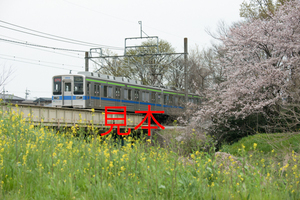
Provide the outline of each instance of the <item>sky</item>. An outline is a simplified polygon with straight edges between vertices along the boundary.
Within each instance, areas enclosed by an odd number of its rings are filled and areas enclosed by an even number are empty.
[[[84,71],[84,52],[96,47],[107,48],[119,55],[123,55],[124,43],[125,38],[140,37],[140,26],[138,21],[142,21],[142,29],[149,36],[156,36],[170,43],[177,53],[184,53],[184,38],[188,37],[188,46],[189,52],[198,46],[200,49],[209,47],[214,40],[206,33],[207,29],[214,31],[220,21],[224,21],[229,25],[235,22],[242,20],[239,16],[239,8],[243,0],[213,0],[209,1],[198,0],[92,0],[0,0],[0,76],[11,70],[9,77],[4,86],[6,93],[13,94],[19,97],[25,98],[25,91],[29,90],[27,99],[35,99],[39,97],[51,97],[52,83],[51,78],[56,75],[67,74],[75,74],[79,71]],[[61,37],[53,40],[46,37],[53,37],[41,33],[45,33]],[[94,71],[95,67],[90,61],[90,71]],[[72,39],[74,43],[66,42],[64,38]],[[74,40],[92,44],[79,44]],[[33,32],[28,29],[41,32]]]

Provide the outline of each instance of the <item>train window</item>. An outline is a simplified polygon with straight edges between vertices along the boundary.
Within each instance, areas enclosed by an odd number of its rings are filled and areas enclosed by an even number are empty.
[[[54,83],[54,89],[53,94],[56,95],[61,94],[61,83]]]
[[[71,83],[65,83],[65,92],[70,92],[71,90]]]
[[[145,93],[146,92],[142,91],[142,101],[146,102],[145,101]]]
[[[155,103],[156,99],[155,96],[156,98],[156,93],[155,92],[151,92],[151,102],[154,103]]]
[[[110,86],[104,86],[104,97],[107,97],[112,98],[112,93],[113,95],[112,88],[111,86]]]
[[[128,89],[124,89],[124,99],[128,99]]]
[[[109,96],[107,94],[107,86],[104,86],[104,97],[105,97]]]
[[[82,94],[84,93],[83,88],[83,77],[78,77],[74,76],[74,94]]]
[[[169,104],[172,105],[173,105],[173,95],[169,95]]]
[[[100,95],[100,91],[101,85],[97,84],[97,95],[95,95],[99,97]]]
[[[132,90],[130,88],[128,91],[128,100],[131,100],[132,99],[131,95],[132,96],[131,94]]]
[[[135,90],[134,93],[134,97],[135,101],[139,101],[139,90]]]
[[[55,77],[53,78],[54,84],[53,91],[53,95],[60,95],[61,93],[61,77]]]
[[[116,98],[119,99],[120,99],[121,93],[121,88],[120,87],[116,87],[115,94]]]
[[[175,104],[177,107],[178,103],[178,97],[176,95],[175,100]]]
[[[147,92],[143,91],[142,94],[142,101],[147,102],[149,102],[149,92]]]
[[[168,95],[164,95],[164,104],[166,105],[168,102]]]
[[[124,89],[124,99],[132,100],[131,99],[131,89]]]
[[[74,94],[83,94],[83,84],[78,84],[74,83]]]
[[[108,97],[112,98],[113,96],[113,88],[110,86],[108,86]]]
[[[97,85],[94,85],[94,96],[97,96]]]
[[[158,94],[157,97],[157,103],[160,104],[161,104],[161,94]]]

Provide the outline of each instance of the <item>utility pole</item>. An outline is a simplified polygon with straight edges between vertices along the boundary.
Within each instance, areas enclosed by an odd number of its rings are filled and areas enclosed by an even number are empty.
[[[85,52],[85,71],[89,71],[89,52]]]
[[[184,68],[185,84],[185,102],[188,103],[188,91],[187,76],[187,64],[188,66],[187,59],[188,52],[187,47],[187,38],[184,38]]]
[[[142,39],[142,21],[138,21],[138,22],[140,25],[140,36]]]
[[[30,89],[29,91],[26,87],[25,95],[25,99],[26,101],[28,96],[30,93]]]

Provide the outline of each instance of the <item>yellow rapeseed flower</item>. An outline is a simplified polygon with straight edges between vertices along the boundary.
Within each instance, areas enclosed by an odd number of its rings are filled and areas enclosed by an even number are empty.
[[[253,146],[255,150],[257,146],[257,143],[254,143]]]

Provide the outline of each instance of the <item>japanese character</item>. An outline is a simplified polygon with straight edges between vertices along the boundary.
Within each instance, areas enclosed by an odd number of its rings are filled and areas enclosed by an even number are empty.
[[[105,109],[105,126],[111,126],[109,130],[106,132],[101,134],[101,136],[107,135],[107,134],[111,132],[114,126],[117,126],[117,134],[120,135],[129,135],[131,131],[131,130],[129,127],[127,133],[120,133],[120,126],[127,126],[126,115],[126,106],[106,106]],[[120,124],[112,124],[108,123],[108,120],[123,120],[124,122]],[[108,115],[116,115],[114,114],[119,115],[124,115],[124,117],[120,118],[121,117],[117,117],[115,118],[114,116],[111,118],[108,117]],[[124,109],[124,111],[108,111],[108,109],[112,110],[117,109]]]
[[[135,113],[147,113],[144,119],[134,128],[135,130],[139,128],[145,121],[148,117],[148,126],[143,126],[140,128],[144,129],[148,129],[148,136],[151,136],[151,129],[156,129],[159,127],[155,126],[151,126],[151,117],[155,123],[162,129],[164,130],[166,128],[164,127],[158,122],[157,121],[154,117],[152,113],[164,113],[164,111],[151,111],[151,105],[148,105],[148,111],[135,111]]]

